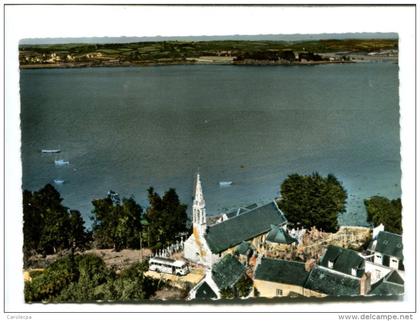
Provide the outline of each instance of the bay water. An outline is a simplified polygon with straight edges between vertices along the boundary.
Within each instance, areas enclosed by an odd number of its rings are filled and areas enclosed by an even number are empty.
[[[69,208],[80,210],[89,226],[93,199],[105,197],[108,190],[114,190],[124,197],[133,196],[143,206],[147,205],[147,188],[152,185],[160,194],[173,186],[191,211],[194,176],[199,168],[209,215],[255,202],[261,204],[278,197],[281,182],[290,174],[332,173],[341,181],[348,193],[347,210],[338,220],[342,225],[366,225],[366,217],[363,200],[375,194],[397,199],[401,194],[398,79],[398,65],[391,63],[360,63],[310,66],[242,66],[192,65],[70,69],[44,69],[22,70],[20,75],[23,189],[36,190],[57,179],[65,180],[63,184],[55,186]],[[61,149],[61,154],[42,154],[41,149]],[[55,159],[69,160],[69,166],[54,166]],[[233,181],[230,187],[219,187],[219,181]]]

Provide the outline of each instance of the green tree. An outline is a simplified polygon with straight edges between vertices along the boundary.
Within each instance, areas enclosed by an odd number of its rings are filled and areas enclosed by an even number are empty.
[[[25,282],[25,288],[24,293],[26,302],[31,302],[50,301],[62,291],[67,286],[78,279],[78,274],[74,257],[70,256],[67,256],[58,260],[52,264],[41,274],[35,277],[29,282]]]
[[[253,287],[253,282],[245,273],[236,283],[234,287],[235,291],[237,297],[247,297],[250,293]]]
[[[76,210],[70,210],[69,215],[69,224],[68,229],[70,245],[71,249],[85,249],[89,241],[89,234],[86,230],[84,225],[84,221],[82,217],[80,212]]]
[[[175,189],[172,188],[165,192],[164,196],[162,198],[151,186],[148,190],[149,207],[147,209],[145,217],[148,223],[148,233],[147,238],[148,246],[158,249],[170,244],[174,242],[180,233],[186,232],[188,219],[186,209],[187,211],[187,206],[181,203]]]
[[[105,197],[107,198],[92,201],[94,208],[92,212],[94,221],[93,226],[93,237],[97,246],[101,248],[113,247],[117,251],[118,251],[124,248],[138,248],[140,244],[141,227],[142,209],[140,205],[136,203],[133,198],[126,199],[124,198],[121,204],[112,201],[110,197]]]
[[[371,223],[376,226],[382,223],[387,231],[398,234],[402,234],[402,218],[401,214],[402,210],[401,198],[390,200],[387,198],[379,196],[374,196],[363,201],[365,205],[367,213],[367,220]]]
[[[285,213],[289,222],[296,224],[300,223],[307,228],[314,226],[323,230],[330,232],[334,232],[337,228],[337,215],[345,212],[347,193],[336,177],[330,174],[326,177],[322,177],[317,172],[311,175],[303,175],[293,174],[288,176],[281,186],[281,198],[278,203],[279,206]]]
[[[40,252],[44,254],[50,254],[62,249],[69,249],[75,242],[80,248],[86,241],[86,232],[84,228],[84,221],[78,211],[70,211],[62,205],[62,199],[58,191],[52,185],[48,184],[36,192],[23,191],[23,215],[24,251],[26,254],[32,252]]]

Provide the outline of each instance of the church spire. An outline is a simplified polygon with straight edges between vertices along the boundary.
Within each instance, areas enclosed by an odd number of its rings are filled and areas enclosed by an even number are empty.
[[[200,176],[198,173],[197,176],[195,191],[195,195],[193,203],[193,226],[197,227],[200,231],[200,232],[205,233],[206,227],[206,215],[205,202],[201,183]]]

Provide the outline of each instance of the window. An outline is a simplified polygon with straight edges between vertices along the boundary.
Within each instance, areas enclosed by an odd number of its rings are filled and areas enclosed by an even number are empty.
[[[399,265],[399,260],[395,258],[391,258],[391,260],[390,267],[394,269],[398,269]]]
[[[282,296],[283,294],[283,290],[281,289],[276,289],[276,296]]]

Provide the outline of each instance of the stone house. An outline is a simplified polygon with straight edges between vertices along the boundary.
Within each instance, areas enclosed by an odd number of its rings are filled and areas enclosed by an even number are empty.
[[[262,258],[260,263],[257,267],[254,278],[254,287],[259,294],[260,297],[265,297],[269,298],[299,295],[304,295],[304,286],[309,273],[305,268],[305,264],[301,262],[283,260],[267,258]]]

